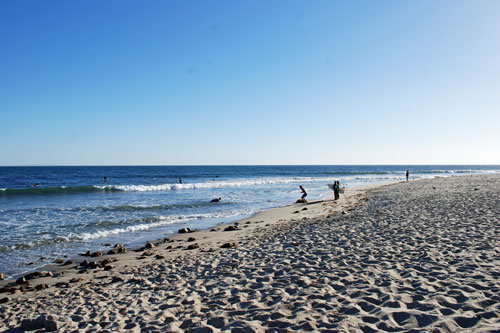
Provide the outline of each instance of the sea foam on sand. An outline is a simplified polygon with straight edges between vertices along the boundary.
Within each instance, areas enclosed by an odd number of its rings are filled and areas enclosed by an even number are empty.
[[[146,331],[201,332],[234,331],[248,332],[325,331],[407,331],[413,329],[427,331],[487,331],[500,329],[500,252],[498,246],[500,234],[500,174],[430,179],[392,184],[366,189],[349,189],[341,200],[292,205],[260,213],[251,218],[209,230],[177,235],[168,240],[156,242],[157,246],[138,252],[132,251],[111,257],[107,268],[65,269],[51,277],[29,281],[38,291],[24,285],[25,292],[0,293],[0,330],[35,327],[65,331]]]

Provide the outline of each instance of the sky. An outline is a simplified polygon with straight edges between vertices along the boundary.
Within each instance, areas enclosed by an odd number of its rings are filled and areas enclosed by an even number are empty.
[[[131,1],[125,0],[52,1],[0,0],[0,165],[83,165],[362,164],[500,164],[500,1],[424,0],[420,1],[246,0]]]

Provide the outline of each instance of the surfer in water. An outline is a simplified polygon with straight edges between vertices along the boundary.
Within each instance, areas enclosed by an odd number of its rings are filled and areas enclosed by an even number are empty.
[[[220,202],[221,201],[221,197],[213,199],[209,202]]]
[[[307,200],[304,198],[307,196],[307,192],[306,191],[302,186],[301,184],[299,187],[300,188],[300,192],[303,193],[301,197],[301,199],[303,203],[307,203]]]

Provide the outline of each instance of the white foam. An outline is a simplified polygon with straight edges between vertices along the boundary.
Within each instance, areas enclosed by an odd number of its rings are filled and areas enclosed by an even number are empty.
[[[96,231],[91,233],[83,233],[78,235],[71,233],[68,238],[74,238],[85,241],[94,239],[103,238],[125,233],[132,233],[140,231],[145,231],[151,229],[171,224],[184,223],[190,221],[202,219],[213,219],[244,215],[250,213],[247,211],[230,211],[228,212],[213,213],[190,215],[183,215],[166,217],[162,216],[159,217],[160,221],[149,223],[145,223],[116,229]]]
[[[144,192],[149,191],[167,191],[174,190],[197,189],[205,189],[216,188],[231,187],[254,186],[265,185],[294,183],[311,182],[325,179],[325,180],[330,178],[322,178],[303,177],[299,178],[272,178],[250,179],[244,179],[229,181],[215,181],[199,183],[175,184],[147,185],[117,185],[95,186],[97,188],[105,190],[112,190]]]

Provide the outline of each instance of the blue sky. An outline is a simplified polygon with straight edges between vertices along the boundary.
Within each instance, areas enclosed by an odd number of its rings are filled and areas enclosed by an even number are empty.
[[[500,1],[141,1],[6,1],[0,1],[0,165],[219,164],[500,164]]]

